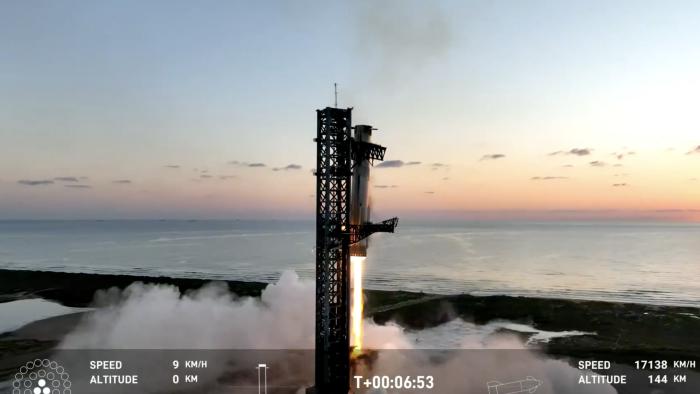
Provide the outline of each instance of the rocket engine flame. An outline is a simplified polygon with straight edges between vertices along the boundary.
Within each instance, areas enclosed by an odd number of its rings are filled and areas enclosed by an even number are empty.
[[[362,348],[362,344],[363,334],[362,330],[363,324],[363,288],[362,284],[363,276],[363,267],[366,257],[362,256],[351,256],[351,269],[352,291],[351,318],[351,343],[353,347],[353,352],[359,352]]]

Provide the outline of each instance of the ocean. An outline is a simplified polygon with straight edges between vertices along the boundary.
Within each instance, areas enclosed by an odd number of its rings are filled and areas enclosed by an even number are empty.
[[[400,222],[396,234],[374,234],[371,239],[366,266],[365,287],[373,289],[419,291],[444,294],[469,293],[480,295],[495,294],[631,302],[666,305],[700,306],[700,225],[684,223],[594,222],[406,222]],[[294,270],[303,278],[314,278],[314,223],[310,221],[245,221],[116,220],[112,221],[0,221],[0,268],[95,273],[113,273],[273,282],[286,270]]]

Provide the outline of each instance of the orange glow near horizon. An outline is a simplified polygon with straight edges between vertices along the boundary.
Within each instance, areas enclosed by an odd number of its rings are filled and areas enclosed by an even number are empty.
[[[615,148],[595,148],[587,156],[549,155],[559,147],[590,146],[582,144],[563,143],[528,151],[476,149],[466,146],[462,157],[443,157],[441,166],[435,167],[435,159],[418,164],[374,169],[372,173],[373,210],[391,215],[440,218],[450,211],[450,218],[471,217],[499,220],[539,219],[550,220],[614,220],[641,219],[690,222],[700,221],[700,153],[691,153],[692,143],[684,143],[688,148],[676,149],[641,147],[633,154],[620,159],[613,155]],[[223,163],[208,166],[208,173],[193,172],[192,168],[156,168],[143,172],[142,178],[133,177],[128,184],[115,184],[110,179],[125,176],[74,170],[68,174],[87,174],[86,189],[67,188],[58,181],[40,186],[22,185],[8,176],[0,176],[0,217],[11,218],[146,218],[271,218],[278,219],[311,217],[315,209],[314,176],[308,171],[273,171],[269,168],[236,168]],[[405,145],[398,145],[388,152],[397,155],[386,159],[421,157],[421,152],[396,152]],[[495,160],[479,160],[482,152],[503,152],[505,157]],[[45,179],[47,170],[23,175],[22,179]],[[606,163],[595,167],[592,162]]]
[[[598,148],[586,156],[564,155],[549,155],[546,149],[536,152],[502,150],[506,157],[496,160],[479,160],[476,153],[471,154],[471,164],[462,157],[459,162],[444,160],[450,167],[431,168],[430,165],[380,169],[373,173],[374,209],[381,212],[410,211],[474,212],[500,219],[518,219],[521,213],[534,217],[540,212],[568,211],[580,214],[580,218],[605,219],[647,218],[660,220],[693,221],[700,219],[700,176],[700,154],[691,154],[684,150],[668,150],[660,148],[637,149],[634,154],[619,159],[613,155],[615,148]],[[596,166],[590,163],[604,163]]]

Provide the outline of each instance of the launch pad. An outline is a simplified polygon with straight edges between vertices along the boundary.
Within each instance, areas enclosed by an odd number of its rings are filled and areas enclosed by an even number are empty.
[[[369,169],[374,162],[383,160],[386,148],[369,142],[373,127],[364,125],[352,126],[352,108],[343,109],[328,107],[317,111],[317,161],[315,174],[317,178],[316,203],[316,328],[315,355],[315,394],[348,393],[350,380],[350,254],[364,256],[366,252],[366,238],[376,232],[393,232],[399,221],[395,218],[376,223],[370,223],[368,195]]]

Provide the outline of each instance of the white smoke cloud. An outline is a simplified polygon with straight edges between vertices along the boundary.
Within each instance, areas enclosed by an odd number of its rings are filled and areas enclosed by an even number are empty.
[[[259,298],[235,298],[222,284],[211,284],[183,295],[173,286],[134,284],[122,292],[109,291],[98,295],[97,303],[103,305],[85,318],[74,331],[67,335],[60,347],[64,349],[312,349],[314,345],[314,286],[312,282],[301,281],[294,272],[285,272],[276,284],[269,285]],[[611,387],[596,386],[589,391],[584,387],[572,385],[579,372],[562,361],[548,359],[535,349],[526,350],[522,340],[515,336],[499,334],[492,329],[475,328],[465,333],[458,347],[465,349],[521,349],[513,352],[461,352],[437,363],[420,350],[415,336],[395,324],[380,325],[364,321],[365,347],[371,349],[415,349],[410,351],[381,351],[367,374],[393,375],[433,375],[440,393],[484,392],[486,381],[497,380],[509,381],[534,376],[545,382],[536,393],[616,393]],[[302,379],[287,378],[286,384],[303,381],[306,386],[312,382],[313,364],[296,360],[280,360],[275,371],[288,371],[288,375],[298,374]],[[222,374],[230,373],[230,360],[219,360],[216,367],[210,368],[209,377],[213,382]],[[246,382],[253,385],[255,376],[248,376]]]
[[[358,52],[374,78],[374,82],[384,83],[393,86],[400,80],[404,81],[415,77],[416,73],[432,63],[436,64],[447,55],[453,43],[455,36],[448,12],[435,2],[391,0],[392,1],[365,1],[354,3],[356,40]]]
[[[314,289],[312,284],[302,282],[294,272],[285,272],[276,284],[269,285],[262,293],[261,298],[237,298],[228,292],[224,285],[214,283],[184,295],[174,286],[133,284],[122,293],[118,302],[103,307],[91,314],[71,333],[62,341],[61,348],[128,349],[284,349],[288,348],[311,349],[314,345]],[[106,304],[105,298],[115,299],[115,294],[98,295],[101,304]]]

